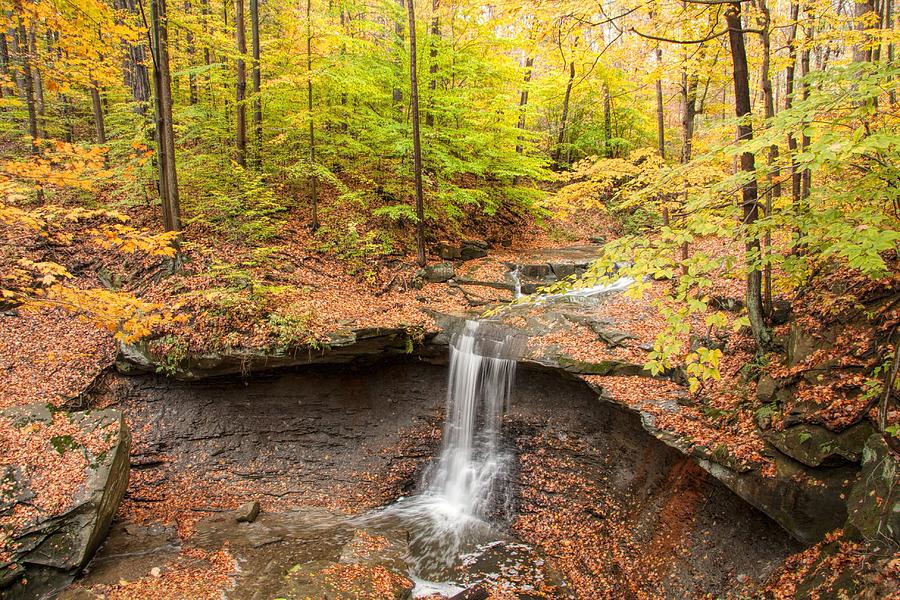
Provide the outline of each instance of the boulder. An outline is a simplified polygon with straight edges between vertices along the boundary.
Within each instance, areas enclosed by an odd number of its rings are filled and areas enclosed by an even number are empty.
[[[532,278],[542,278],[552,276],[552,271],[550,265],[546,263],[540,263],[536,264],[524,264],[519,266],[520,276]]]
[[[812,469],[784,455],[776,455],[775,460],[776,471],[773,476],[763,474],[755,469],[741,473],[713,461],[696,456],[700,465],[740,497],[766,514],[802,543],[811,544],[818,542],[828,533],[841,526],[847,518],[847,507],[843,497],[856,479],[857,469],[851,465],[826,469]]]
[[[256,501],[252,501],[244,504],[234,511],[234,517],[236,522],[241,523],[254,523],[260,512],[260,504]]]
[[[445,282],[451,279],[455,276],[455,268],[451,263],[443,262],[424,267],[417,272],[417,277],[422,279],[427,282],[432,283],[440,283]]]
[[[575,263],[569,262],[550,262],[548,265],[554,276],[558,279],[562,279],[574,275],[580,271],[583,272],[583,269],[579,269]]]
[[[460,259],[464,261],[486,257],[488,254],[487,250],[479,247],[463,245],[460,250]]]
[[[860,477],[851,492],[848,501],[848,516],[845,529],[852,537],[867,540],[877,538],[889,538],[896,544],[900,544],[900,505],[894,496],[898,473],[898,460],[879,433],[874,433],[868,439],[862,451],[862,456]]]
[[[804,423],[778,431],[771,430],[763,433],[763,438],[784,454],[809,467],[830,467],[860,462],[864,444],[872,433],[872,427],[866,420],[838,433],[833,432],[821,426]]]
[[[84,482],[69,501],[67,509],[60,514],[42,514],[25,526],[0,532],[9,538],[9,557],[0,562],[0,596],[7,600],[34,598],[55,594],[67,586],[88,562],[105,537],[128,483],[129,471],[130,434],[122,414],[114,410],[68,412],[70,422],[87,433],[104,430],[115,424],[108,435],[109,447],[104,452],[94,455],[85,447],[72,446],[70,442],[53,443],[56,452],[83,452],[88,463]],[[18,503],[27,508],[29,500],[40,494],[41,490],[31,489],[31,482],[17,466],[8,466],[4,479],[8,484],[0,493],[0,508],[13,511]],[[52,420],[43,404],[30,407],[18,407],[7,413],[16,422],[48,422]]]
[[[787,366],[792,367],[798,365],[811,355],[817,351],[831,348],[838,334],[838,330],[835,326],[820,333],[807,332],[800,324],[795,322],[791,324],[787,342]],[[827,365],[818,365],[823,367]]]
[[[437,252],[441,259],[446,260],[459,260],[461,257],[461,252],[459,247],[451,245],[447,243],[442,243],[438,245]]]

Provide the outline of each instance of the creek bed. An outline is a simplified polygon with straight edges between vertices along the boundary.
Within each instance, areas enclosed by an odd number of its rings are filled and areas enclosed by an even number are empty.
[[[189,384],[158,377],[117,378],[100,398],[125,410],[135,435],[132,482],[109,542],[85,577],[86,586],[99,575],[129,579],[144,575],[156,550],[159,564],[178,546],[214,549],[226,541],[242,567],[229,598],[262,598],[279,591],[270,586],[305,565],[333,564],[359,531],[392,539],[403,524],[360,522],[360,516],[416,493],[439,448],[447,384],[447,368],[410,359],[360,367],[315,367]],[[690,459],[644,432],[636,414],[602,401],[585,384],[554,371],[518,369],[510,409],[503,418],[502,445],[515,456],[505,478],[510,502],[495,511],[490,533],[459,555],[454,583],[467,585],[489,576],[498,587],[525,598],[542,586],[556,597],[623,597],[641,593],[672,598],[754,591],[769,572],[798,547],[783,530],[710,477]],[[264,509],[258,525],[235,524],[226,512],[249,500],[258,500]],[[134,533],[167,521],[170,533],[155,546]],[[110,555],[131,537],[142,549]],[[310,515],[328,524],[328,531],[310,526]],[[415,564],[417,548],[414,542],[403,559]]]

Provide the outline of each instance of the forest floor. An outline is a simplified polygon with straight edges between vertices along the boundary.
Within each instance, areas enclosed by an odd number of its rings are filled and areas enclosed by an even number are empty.
[[[76,273],[78,286],[99,286],[112,281],[187,318],[166,324],[164,334],[155,341],[155,351],[172,355],[237,348],[269,348],[280,345],[322,344],[334,330],[374,327],[402,327],[431,332],[437,327],[429,312],[454,313],[477,311],[465,289],[440,283],[414,286],[417,267],[409,254],[378,258],[341,257],[317,249],[303,214],[288,219],[278,238],[256,247],[202,231],[189,232],[183,246],[185,263],[176,274],[163,277],[156,262],[127,257],[80,242],[48,248],[28,242],[23,232],[4,227],[4,243],[24,245],[35,260],[55,260]],[[62,309],[12,310],[0,314],[0,371],[4,373],[0,408],[37,402],[67,408],[79,407],[97,376],[112,365],[117,348],[112,334],[97,328],[88,317],[76,319]],[[722,379],[710,383],[702,390],[703,401],[685,404],[676,414],[660,412],[658,426],[706,446],[724,446],[731,456],[764,472],[770,467],[756,421],[756,384],[745,381],[744,367],[754,363],[752,340],[745,333],[729,338],[721,367]],[[617,227],[608,214],[598,214],[568,222],[521,222],[498,238],[489,231],[477,231],[470,237],[493,243],[488,256],[457,265],[458,272],[472,278],[500,280],[511,262],[540,249],[588,243],[599,232],[606,240],[616,236]],[[634,337],[625,346],[612,349],[584,327],[548,335],[547,339],[578,359],[597,360],[611,355],[640,363],[664,323],[652,301],[664,292],[668,283],[660,280],[641,300],[618,295],[598,307],[595,316],[611,319]],[[182,554],[167,569],[164,583],[154,576],[104,589],[109,598],[180,598],[185,596],[218,598],[232,567],[225,548],[219,553]],[[840,385],[807,383],[805,397],[815,399],[815,408],[805,411],[805,418],[839,429],[867,407],[849,402]],[[647,404],[648,385],[654,386],[660,398],[683,397],[687,392],[672,382],[642,379],[639,386],[632,377],[603,377],[602,385],[620,401],[652,413],[654,407]],[[178,525],[182,537],[189,536],[200,506],[236,507],[246,496],[187,501],[163,512],[165,520]],[[841,301],[824,286],[821,293],[794,300],[794,314],[812,326],[820,326],[825,308],[833,308]],[[30,444],[40,447],[47,439],[17,440],[16,436],[42,436],[40,431],[23,432],[4,426],[0,447]],[[818,356],[817,361],[853,360],[850,348],[864,346],[872,332],[850,329],[845,333],[852,342],[842,356]],[[740,301],[743,283],[723,273],[715,286],[717,296]],[[71,484],[73,475],[60,463],[43,493],[51,495]],[[512,300],[509,292],[477,288],[486,303]],[[129,496],[149,494],[143,477],[131,477]],[[702,247],[714,256],[724,241],[709,238]],[[155,218],[146,210],[135,209],[134,220],[138,224]],[[128,501],[120,508],[122,518],[139,518]],[[853,547],[845,560],[860,562],[858,549]],[[897,274],[888,281],[875,284],[897,289]],[[136,448],[142,444],[141,431],[134,431]],[[203,486],[184,496],[195,500]],[[823,305],[823,294],[834,301]],[[596,384],[597,376],[584,376]]]

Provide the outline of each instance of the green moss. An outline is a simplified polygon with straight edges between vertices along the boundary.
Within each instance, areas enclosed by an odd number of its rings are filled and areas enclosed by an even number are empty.
[[[51,438],[50,442],[54,449],[61,455],[62,455],[68,450],[78,447],[78,445],[72,436],[68,435],[59,435]]]

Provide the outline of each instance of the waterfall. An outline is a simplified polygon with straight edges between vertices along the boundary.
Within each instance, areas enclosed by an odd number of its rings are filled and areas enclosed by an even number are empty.
[[[495,499],[495,486],[506,470],[510,458],[500,447],[499,440],[501,420],[509,401],[515,374],[516,361],[515,357],[516,339],[508,334],[490,336],[478,335],[482,324],[477,321],[467,321],[464,330],[455,336],[451,344],[446,417],[441,454],[426,492],[441,498],[454,510],[467,517],[485,517],[491,501]]]
[[[516,369],[516,357],[521,353],[524,338],[490,322],[467,321],[464,327],[451,338],[450,363],[444,430],[440,454],[426,474],[422,492],[356,520],[361,523],[402,528],[409,533],[411,553],[409,560],[412,574],[421,585],[424,580],[435,582],[452,580],[456,574],[453,567],[468,553],[476,552],[505,537],[491,523],[498,515],[509,508],[508,472],[515,455],[503,447],[501,436],[502,417],[510,401]],[[417,585],[416,596],[427,588]]]
[[[522,289],[520,273],[520,266],[517,264],[514,269],[510,271],[510,275],[514,283],[514,298],[517,299],[521,298],[522,294]]]

